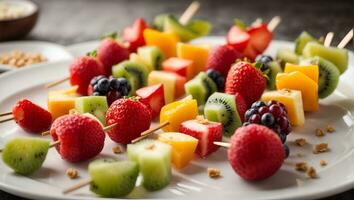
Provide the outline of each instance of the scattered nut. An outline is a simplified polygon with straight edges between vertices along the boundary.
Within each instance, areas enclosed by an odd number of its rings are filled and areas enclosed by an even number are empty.
[[[208,124],[209,122],[209,120],[204,118],[204,116],[202,115],[198,115],[196,118],[197,121],[201,124]]]
[[[323,130],[319,128],[318,128],[315,130],[316,136],[321,137],[325,135]]]
[[[295,168],[297,171],[306,172],[308,168],[307,163],[305,162],[300,162],[295,164]]]
[[[221,174],[219,169],[215,168],[209,168],[207,169],[209,177],[212,178],[216,178],[220,177],[220,173]]]
[[[295,144],[298,146],[304,146],[307,142],[306,143],[306,139],[303,138],[299,138],[295,140]]]
[[[74,179],[78,177],[78,171],[77,170],[73,168],[69,168],[69,170],[68,168],[66,172],[67,176],[71,179]]]
[[[322,167],[327,165],[327,161],[323,160],[320,160],[320,164]]]
[[[313,179],[316,178],[317,178],[317,174],[315,168],[312,167],[312,166],[308,169],[307,174],[308,176]]]
[[[322,143],[315,145],[313,152],[315,154],[327,152],[329,150],[328,145],[328,143]]]
[[[327,125],[327,131],[328,133],[332,133],[336,131],[335,130],[333,126],[329,125]]]
[[[113,153],[115,154],[119,154],[124,152],[121,146],[116,146],[112,148]]]
[[[46,59],[42,54],[38,53],[29,53],[17,50],[15,50],[13,51],[8,53],[4,53],[0,55],[0,64],[11,65],[19,68],[30,64],[35,64],[45,62],[47,61],[47,57]]]

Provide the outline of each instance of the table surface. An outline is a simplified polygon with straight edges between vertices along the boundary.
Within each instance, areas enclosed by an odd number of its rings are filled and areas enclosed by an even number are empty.
[[[183,0],[89,0],[34,0],[40,7],[40,17],[37,26],[25,39],[47,41],[68,45],[97,39],[102,33],[121,30],[132,23],[137,17],[141,16],[150,21],[158,14],[167,12],[172,13],[181,14],[191,1]],[[301,31],[306,30],[318,37],[323,36],[330,31],[334,32],[335,36],[332,44],[337,44],[354,24],[354,0],[249,0],[245,1],[239,0],[200,0],[202,6],[195,17],[209,20],[213,25],[213,29],[211,35],[225,35],[231,25],[234,18],[239,18],[249,23],[261,16],[266,22],[276,15],[281,16],[283,21],[274,33],[274,38],[281,40],[294,40]],[[354,189],[325,199],[354,199]],[[23,198],[17,197],[0,190],[0,199],[5,200],[18,200]],[[347,47],[353,49],[353,44]]]

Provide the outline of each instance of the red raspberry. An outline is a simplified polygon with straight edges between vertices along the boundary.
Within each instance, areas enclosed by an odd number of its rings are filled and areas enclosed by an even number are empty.
[[[74,61],[70,66],[70,81],[71,85],[78,85],[78,88],[77,92],[81,94],[82,95],[87,95],[88,87],[90,84],[91,79],[97,76],[102,75],[105,73],[103,67],[99,61],[94,58],[88,56],[84,56],[76,59]]]
[[[114,124],[118,124],[116,127],[108,131],[108,134],[111,139],[117,143],[128,144],[133,140],[140,136],[141,133],[146,130],[149,129],[151,121],[151,114],[149,109],[142,103],[137,100],[130,98],[123,99],[119,99],[114,102],[109,108],[106,114],[106,122],[107,126]]]
[[[105,135],[103,128],[100,123],[96,120],[87,116],[83,115],[74,114],[72,115],[65,115],[60,117],[55,120],[52,126],[50,131],[54,142],[55,141],[59,140],[60,144],[55,146],[57,150],[63,159],[72,162],[78,162],[85,161],[94,157],[99,154],[102,150],[104,145]]]
[[[233,168],[236,173],[243,178],[247,180],[261,180],[269,177],[276,173],[281,166],[283,162],[285,157],[285,153],[284,148],[278,136],[270,129],[264,126],[255,124],[252,124],[247,126],[237,129],[235,133],[231,138],[230,145],[231,145],[228,151],[228,158],[229,162]]]
[[[16,103],[12,110],[12,113],[14,117],[15,122],[22,128],[26,131],[32,133],[39,133],[45,131],[49,129],[52,121],[52,118],[51,113],[39,106],[26,99],[23,99]]]

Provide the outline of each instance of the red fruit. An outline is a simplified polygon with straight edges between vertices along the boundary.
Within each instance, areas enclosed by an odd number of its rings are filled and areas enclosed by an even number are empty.
[[[230,69],[226,79],[225,88],[225,93],[232,94],[240,93],[244,98],[247,104],[247,107],[250,107],[253,102],[259,100],[265,89],[266,85],[266,78],[262,75],[261,71],[257,69],[247,62],[239,62],[234,65]]]
[[[164,61],[163,60],[162,67],[164,71],[173,72],[179,75],[188,78],[186,79],[191,79],[193,75],[193,70],[192,72],[193,66],[193,61],[191,60],[173,57],[172,57],[168,59]]]
[[[87,95],[88,89],[91,79],[97,76],[105,74],[105,72],[103,66],[97,60],[97,59],[87,56],[76,58],[70,66],[70,81],[71,85],[78,85],[78,90],[76,91],[82,95]]]
[[[237,50],[241,52],[245,49],[250,39],[250,35],[244,30],[241,28],[237,26],[232,26],[228,33],[227,34],[226,38],[227,42],[227,44],[233,47]]]
[[[111,38],[107,38],[103,40],[102,40],[97,50],[97,57],[102,63],[105,69],[106,75],[110,75],[112,70],[112,66],[119,63],[124,60],[128,59],[129,57],[129,50],[121,45],[117,42]]]
[[[53,140],[54,141],[60,140],[60,144],[55,146],[57,150],[63,159],[72,162],[78,162],[85,161],[94,157],[102,151],[104,144],[105,137],[105,133],[100,123],[96,120],[84,115],[73,114],[71,115],[65,115],[58,118],[54,121],[52,126],[50,130]]]
[[[132,52],[136,52],[137,48],[145,45],[145,42],[143,34],[144,30],[149,26],[147,24],[142,18],[138,18],[131,27],[128,27],[124,29],[123,34],[123,40],[129,43],[129,51]]]
[[[206,64],[206,69],[214,69],[218,71],[219,71],[225,78],[232,64],[238,59],[242,58],[242,54],[232,47],[230,46],[224,45],[220,45],[213,48],[210,53]]]
[[[141,133],[146,130],[149,129],[151,121],[151,114],[149,109],[142,103],[134,99],[128,98],[119,99],[114,102],[109,108],[106,114],[106,122],[107,126],[114,124],[117,124],[117,126],[108,131],[108,134],[111,139],[117,143],[128,144],[133,140],[140,136]]]
[[[242,122],[246,121],[245,120],[244,115],[245,117],[245,113],[248,109],[247,103],[246,102],[242,95],[240,93],[236,92],[235,95],[235,99],[237,107],[237,110]]]
[[[179,130],[180,132],[191,136],[199,140],[196,152],[202,158],[216,151],[216,150],[220,147],[212,143],[215,141],[221,141],[222,139],[222,124],[217,122],[200,123],[198,120],[189,120],[182,123]]]
[[[247,58],[252,62],[254,61],[257,56],[257,55],[261,54],[256,50],[255,50],[251,44],[249,43],[243,53],[246,58]]]
[[[280,140],[278,135],[273,131],[267,127],[255,124],[252,124],[247,126],[237,129],[235,133],[231,138],[230,142],[230,146],[228,150],[228,158],[229,162],[234,170],[238,175],[244,179],[253,181],[256,180],[261,180],[269,177],[276,173],[281,166],[284,160],[285,156],[285,152],[282,144]]]
[[[26,131],[32,133],[39,133],[45,131],[49,129],[51,125],[52,119],[51,113],[39,106],[26,99],[24,99],[19,101],[13,106],[12,112],[15,122],[22,128]]]
[[[164,95],[164,89],[163,84],[157,84],[155,85],[154,85],[138,89],[136,92],[136,94],[139,98],[140,96],[139,101],[143,103],[150,108],[151,108],[151,111],[152,119],[156,118],[159,114],[161,109],[165,104]]]
[[[90,96],[93,94],[93,88],[91,84],[89,84],[88,87],[87,91],[87,95]]]
[[[267,25],[265,24],[259,24],[248,27],[247,33],[248,32],[250,36],[250,40],[249,42],[252,47],[260,54],[264,52],[264,51],[268,46],[272,39],[272,32],[268,30]]]

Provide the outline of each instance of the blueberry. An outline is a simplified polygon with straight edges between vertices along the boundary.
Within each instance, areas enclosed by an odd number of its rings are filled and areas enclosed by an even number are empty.
[[[221,76],[219,72],[218,71],[213,69],[208,69],[210,70],[206,70],[208,71],[206,72],[208,76],[209,77],[213,80],[215,80],[213,81],[217,80],[217,78]]]
[[[101,79],[106,77],[102,75],[98,75],[100,76],[97,76],[91,79],[90,84],[91,85],[93,86],[97,84],[97,82]]]
[[[243,126],[247,126],[251,124],[249,122],[245,122],[244,121]]]
[[[99,88],[98,90],[98,85],[96,83],[93,87],[93,92],[98,92]]]
[[[225,79],[223,76],[219,76],[216,80],[217,81],[215,81],[219,91],[223,91],[224,87]]]
[[[264,102],[260,101],[257,101],[253,103],[251,107],[252,108],[259,108],[263,106],[267,106],[266,105]]]
[[[113,78],[110,80],[110,88],[113,90],[119,91],[118,90],[120,86],[120,83],[117,79]]]
[[[122,96],[128,96],[129,92],[127,87],[125,87],[121,89],[122,90],[118,92],[120,92]]]
[[[126,78],[120,77],[122,78],[119,78],[117,79],[120,84],[120,88],[125,87],[127,86],[128,82]]]
[[[259,124],[261,122],[261,118],[259,114],[254,114],[250,117],[249,122],[255,124]]]
[[[270,113],[266,113],[262,115],[261,120],[261,124],[267,126],[267,127],[271,127],[274,123],[275,121],[274,116]]]
[[[247,110],[245,114],[245,120],[248,121],[252,115],[258,113],[257,109],[252,108],[248,110]]]
[[[289,156],[290,152],[290,150],[287,144],[284,144],[285,158],[287,158]]]
[[[92,96],[100,96],[102,95],[98,92],[94,92],[93,91]]]
[[[98,91],[99,92],[102,94],[104,94],[108,93],[110,85],[110,84],[109,80],[106,78],[102,78],[104,79],[100,79],[97,84],[98,88],[97,87]]]
[[[262,62],[261,63],[265,64],[274,60],[273,59],[271,56],[265,55],[259,55],[256,57],[256,61],[258,62]]]
[[[274,124],[271,128],[273,131],[279,134],[283,132],[282,131],[279,125],[278,124]]]

